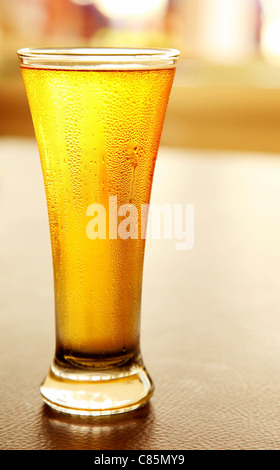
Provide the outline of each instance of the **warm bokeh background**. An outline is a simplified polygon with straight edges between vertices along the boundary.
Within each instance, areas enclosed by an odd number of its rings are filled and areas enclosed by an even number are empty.
[[[33,46],[74,46],[79,45],[102,46],[151,46],[179,48],[182,53],[166,119],[162,140],[162,144],[194,148],[235,149],[280,152],[280,141],[278,137],[280,120],[280,0],[274,0],[60,0],[0,0],[0,136],[33,136],[33,130],[16,54],[17,48]]]

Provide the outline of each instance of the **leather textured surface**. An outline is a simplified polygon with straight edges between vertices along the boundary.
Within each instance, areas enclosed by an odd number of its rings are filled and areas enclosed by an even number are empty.
[[[280,249],[280,156],[183,151],[164,148],[160,150],[154,182],[153,202],[195,203],[195,245],[191,251],[175,250],[174,240],[148,240],[146,253],[143,292],[141,345],[144,360],[155,384],[155,393],[149,405],[138,411],[118,416],[98,418],[78,418],[54,412],[44,405],[39,394],[39,385],[49,367],[54,347],[54,324],[51,263],[47,219],[39,161],[35,141],[3,139],[0,143],[0,211],[1,215],[0,250],[1,311],[0,316],[0,446],[1,450],[144,449],[278,449],[280,445],[280,308],[279,291]]]

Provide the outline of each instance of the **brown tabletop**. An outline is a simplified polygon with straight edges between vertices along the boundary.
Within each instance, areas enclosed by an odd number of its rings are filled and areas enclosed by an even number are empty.
[[[19,450],[91,449],[95,450],[272,449],[280,449],[280,157],[276,155],[181,150],[169,148],[160,149],[155,175],[152,203],[194,204],[195,221],[194,248],[179,252],[173,239],[148,240],[146,252],[143,291],[141,344],[145,363],[155,383],[155,393],[149,405],[138,411],[112,417],[94,418],[73,417],[50,410],[42,401],[39,394],[39,385],[47,371],[54,352],[54,316],[51,260],[47,216],[40,165],[35,141],[31,139],[1,139],[0,144],[0,405],[0,448]]]

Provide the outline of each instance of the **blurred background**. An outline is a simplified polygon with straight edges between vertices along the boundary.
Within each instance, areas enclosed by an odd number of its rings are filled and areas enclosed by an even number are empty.
[[[40,46],[124,46],[173,47],[181,50],[181,56],[166,118],[161,144],[190,148],[235,149],[280,152],[280,141],[278,137],[280,126],[280,0],[32,0],[0,0],[0,136],[33,136],[33,129],[16,53],[18,48]]]

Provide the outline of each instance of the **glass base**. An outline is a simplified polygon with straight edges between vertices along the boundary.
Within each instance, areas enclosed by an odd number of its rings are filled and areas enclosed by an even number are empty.
[[[71,368],[60,365],[54,360],[47,375],[40,388],[41,395],[46,404],[59,411],[77,415],[92,416],[109,415],[131,411],[144,406],[152,396],[154,389],[152,381],[141,360],[110,370],[101,370]]]

